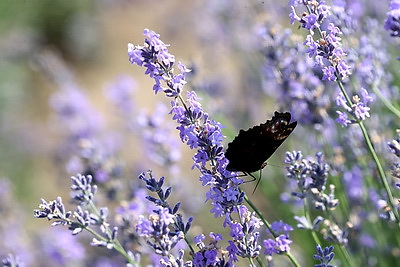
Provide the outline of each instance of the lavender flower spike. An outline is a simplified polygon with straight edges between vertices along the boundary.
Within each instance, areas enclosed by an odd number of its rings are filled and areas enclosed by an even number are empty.
[[[345,53],[341,47],[341,40],[340,36],[342,33],[339,28],[335,26],[332,22],[327,25],[325,30],[321,28],[323,21],[331,15],[330,7],[325,4],[325,1],[290,1],[291,9],[292,10],[289,16],[292,25],[295,21],[299,22],[303,28],[308,29],[310,33],[306,38],[304,44],[309,47],[307,51],[310,57],[315,57],[315,62],[321,69],[323,73],[323,80],[335,81],[338,78],[343,79],[347,77],[351,74],[351,68],[344,59]],[[296,9],[294,9],[302,4],[308,9],[299,17],[296,13]],[[319,34],[317,38],[315,32],[317,29]]]

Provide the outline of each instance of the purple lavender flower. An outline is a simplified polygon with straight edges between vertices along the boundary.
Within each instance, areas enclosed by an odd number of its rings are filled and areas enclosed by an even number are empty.
[[[303,28],[309,30],[310,34],[308,35],[304,44],[309,47],[307,51],[310,57],[315,55],[315,62],[323,70],[323,80],[327,80],[334,81],[338,78],[343,79],[347,77],[351,74],[351,67],[346,62],[344,58],[345,54],[341,47],[341,38],[339,37],[342,33],[337,26],[330,22],[324,31],[321,28],[322,22],[331,15],[330,7],[325,4],[325,1],[316,1],[312,2],[306,1],[294,1],[290,3],[292,10],[290,14],[291,22],[292,25],[297,20]],[[299,6],[301,4],[307,7],[307,11],[303,13],[302,17],[297,16],[296,13],[295,7]],[[318,29],[319,37],[320,39],[316,41],[314,31],[316,29]]]
[[[197,244],[200,250],[194,254],[193,260],[192,262],[194,266],[234,266],[232,263],[238,260],[236,256],[239,252],[236,246],[233,241],[228,241],[230,245],[226,249],[228,252],[228,259],[225,259],[227,252],[221,253],[222,252],[219,246],[219,242],[221,239],[219,234],[214,234],[210,233],[210,237],[213,239],[208,243],[210,244],[205,245],[202,240],[204,236],[202,235],[197,238],[198,243]]]
[[[385,22],[384,29],[390,32],[390,35],[394,37],[400,37],[400,1],[398,0],[393,0],[390,2],[389,11],[387,14],[388,16]]]
[[[197,246],[201,245],[199,246],[204,246],[204,245],[203,241],[205,240],[205,236],[204,234],[200,234],[200,235],[194,237],[194,242]]]
[[[113,83],[108,84],[105,89],[105,93],[108,98],[112,104],[114,104],[125,118],[130,118],[128,117],[133,115],[134,109],[132,95],[133,97],[133,92],[136,86],[136,82],[130,76],[126,75],[119,75]]]
[[[167,45],[162,42],[159,38],[159,35],[152,31],[145,28],[144,33],[146,37],[144,46],[135,46],[132,44],[128,44],[128,54],[130,62],[147,68],[145,72],[146,74],[155,79],[156,83],[153,87],[155,94],[162,90],[168,97],[177,97],[181,92],[183,87],[186,83],[185,78],[185,74],[190,71],[181,65],[177,66],[181,73],[177,75],[172,75],[172,68],[175,62],[175,57],[168,52]],[[162,81],[166,83],[167,87],[163,87]]]
[[[265,248],[264,253],[266,255],[272,256],[274,254],[281,254],[285,252],[289,252],[290,250],[290,246],[289,246],[293,241],[289,239],[285,235],[281,235],[274,239],[268,239],[263,241],[263,244]]]
[[[52,224],[53,226],[58,225],[66,225],[70,224],[70,218],[72,214],[72,212],[70,211],[66,211],[65,207],[62,201],[61,197],[58,197],[56,201],[51,201],[49,202],[45,201],[47,200],[41,199],[41,203],[39,206],[40,210],[34,210],[34,217],[37,218],[48,218],[46,219],[51,220],[55,219],[55,220]]]
[[[342,92],[337,97],[336,102],[339,107],[343,107],[346,111],[353,115],[354,118],[358,121],[362,121],[369,117],[370,117],[369,110],[371,109],[367,105],[368,103],[373,101],[373,97],[369,95],[366,89],[361,88],[362,99],[361,100],[358,95],[354,95],[352,99],[352,104],[350,108]],[[346,127],[349,122],[347,115],[344,115],[344,113],[337,111],[339,115],[336,121]]]
[[[171,103],[172,106],[171,113],[173,117],[179,124],[177,128],[180,132],[181,140],[193,149],[198,149],[193,158],[194,162],[193,166],[199,169],[204,176],[212,173],[214,181],[210,186],[210,190],[207,196],[215,207],[211,210],[218,216],[231,212],[232,208],[243,202],[243,193],[239,193],[237,185],[240,183],[240,179],[229,179],[225,178],[235,176],[230,172],[226,171],[225,168],[227,161],[224,156],[222,143],[223,137],[221,130],[221,124],[210,119],[207,113],[204,112],[195,92],[186,92],[187,98],[185,102],[181,96],[184,76],[189,70],[182,64],[178,66],[181,73],[176,77],[173,73],[174,57],[169,54],[167,47],[163,42],[159,40],[159,36],[150,30],[145,30],[144,35],[147,37],[144,46],[135,46],[131,44],[128,45],[128,53],[131,62],[149,68],[146,72],[155,79],[156,87],[165,92],[166,96],[175,98]],[[207,170],[205,167],[209,161],[212,166],[212,171]],[[172,59],[165,62],[160,58],[167,58]],[[164,88],[161,82],[165,82]],[[157,76],[152,74],[157,73]]]
[[[78,174],[77,176],[73,176],[71,177],[72,183],[71,190],[73,199],[78,201],[79,204],[87,204],[91,201],[93,200],[94,195],[97,191],[97,186],[95,185],[91,186],[92,180],[92,176],[88,175],[89,176],[83,176],[85,175]]]
[[[390,142],[388,142],[388,146],[392,154],[393,153],[394,154],[395,158],[391,164],[390,167],[392,176],[396,179],[395,184],[396,189],[400,190],[400,160],[399,162],[400,154],[400,130],[397,130],[398,135],[396,139],[394,139]]]
[[[350,121],[347,114],[343,112],[339,111],[337,111],[335,112],[339,115],[338,116],[335,121],[340,124],[344,127],[345,127],[352,123],[351,119]]]
[[[331,264],[329,264],[333,259],[335,255],[333,251],[334,247],[333,246],[325,247],[323,250],[319,244],[318,244],[316,248],[317,252],[314,256],[314,259],[320,261],[320,264],[317,264],[313,266],[316,267],[333,267],[333,265]]]
[[[173,188],[169,187],[164,190],[164,176],[157,180],[153,177],[152,172],[148,171],[147,175],[144,173],[140,174],[139,179],[144,181],[148,190],[157,193],[157,197],[150,196],[146,196],[147,200],[155,204],[157,207],[147,218],[140,216],[136,226],[136,230],[139,235],[145,238],[147,244],[151,247],[155,254],[169,257],[171,255],[171,250],[178,245],[178,243],[184,239],[186,234],[190,229],[193,218],[189,218],[186,224],[183,221],[181,214],[177,213],[180,206],[179,202],[172,207],[167,201]],[[200,236],[197,241],[202,244],[201,237]]]
[[[294,230],[293,227],[285,223],[281,220],[280,221],[276,221],[272,223],[271,222],[271,227],[273,231],[277,234],[281,233],[282,231],[285,235],[285,236],[289,237],[289,232]]]
[[[169,213],[169,210],[160,208],[158,211],[159,214],[150,215],[149,219],[141,218],[136,226],[136,230],[140,236],[146,237],[147,244],[153,248],[155,253],[160,255],[167,256],[172,248],[173,248],[183,239],[184,235],[182,232],[171,232],[169,226],[172,222],[173,215]]]

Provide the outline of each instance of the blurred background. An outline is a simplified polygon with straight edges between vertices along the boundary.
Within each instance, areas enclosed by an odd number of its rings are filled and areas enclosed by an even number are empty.
[[[143,44],[143,29],[148,28],[160,34],[163,41],[170,45],[170,53],[191,69],[186,90],[195,90],[202,99],[202,104],[211,117],[225,125],[224,132],[229,143],[240,130],[265,121],[279,107],[274,98],[263,92],[263,80],[260,74],[263,57],[259,54],[263,44],[259,35],[261,29],[269,22],[272,26],[289,27],[289,7],[286,2],[253,0],[193,1],[76,0],[64,1],[38,0],[0,1],[0,176],[1,180],[0,193],[0,239],[5,241],[0,247],[0,256],[4,257],[8,252],[18,254],[28,266],[78,266],[88,264],[82,260],[84,252],[102,248],[91,248],[84,242],[67,247],[74,239],[67,230],[63,238],[44,220],[33,219],[33,209],[37,208],[41,198],[51,200],[61,195],[68,207],[70,176],[79,173],[92,174],[108,198],[119,201],[125,198],[119,193],[125,189],[124,184],[135,187],[138,174],[151,168],[155,177],[166,176],[168,184],[174,186],[177,201],[191,198],[182,204],[186,212],[196,217],[193,236],[202,232],[211,218],[209,204],[204,204],[206,190],[199,190],[198,172],[191,169],[193,152],[180,143],[178,134],[169,114],[169,100],[161,93],[155,95],[152,90],[153,81],[144,74],[144,69],[130,64],[127,55],[127,43]],[[265,169],[263,176],[277,176],[277,182],[259,190],[278,200],[281,189],[284,185],[282,163],[286,149],[301,138],[294,133],[285,145],[268,161],[273,165]],[[287,219],[289,223],[294,223],[292,216],[279,214],[275,204],[266,201],[264,196],[256,193],[255,200],[270,219]],[[90,266],[114,266],[106,258]],[[385,14],[387,6],[382,4],[375,9],[376,13]],[[212,231],[222,231],[221,220],[213,219],[217,222]],[[44,251],[53,257],[39,256]],[[253,183],[245,186],[252,191]]]

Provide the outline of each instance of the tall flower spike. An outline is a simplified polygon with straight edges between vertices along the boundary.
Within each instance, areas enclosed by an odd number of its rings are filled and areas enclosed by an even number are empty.
[[[299,22],[303,28],[309,30],[310,34],[308,35],[304,44],[309,48],[307,51],[310,57],[315,57],[315,62],[321,69],[323,73],[323,80],[335,81],[338,78],[343,79],[347,77],[351,74],[351,68],[347,63],[344,58],[346,54],[341,47],[341,40],[340,36],[342,33],[338,27],[337,27],[331,22],[327,25],[326,30],[322,30],[321,26],[325,19],[331,15],[330,7],[325,4],[325,1],[290,1],[291,8],[292,10],[289,16],[293,25],[295,21]],[[296,7],[302,4],[308,9],[306,10],[300,18],[296,13]],[[316,37],[315,30],[318,30],[318,37]]]

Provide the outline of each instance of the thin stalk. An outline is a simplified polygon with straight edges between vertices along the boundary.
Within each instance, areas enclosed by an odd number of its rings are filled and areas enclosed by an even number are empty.
[[[373,84],[371,88],[373,91],[386,107],[395,115],[399,118],[400,118],[400,110],[393,105],[389,100],[385,98],[375,84]]]
[[[345,247],[343,245],[339,244],[337,247],[339,248],[339,250],[346,262],[346,265],[344,266],[348,266],[350,267],[355,266],[352,260],[352,258]]]
[[[376,165],[379,175],[379,177],[388,197],[389,204],[392,211],[396,219],[396,221],[399,227],[400,227],[400,217],[397,209],[395,203],[392,193],[390,189],[386,175],[378,157],[373,147],[371,140],[365,127],[362,121],[358,121],[358,124],[361,130],[367,146],[368,150]],[[352,103],[346,92],[340,79],[337,79],[337,82],[341,91],[345,97],[348,104],[351,107]]]
[[[121,244],[118,239],[114,239],[116,240],[111,240],[113,243],[114,244],[113,248],[123,256],[129,263],[133,264],[137,264],[128,254],[125,250]],[[107,242],[111,241],[107,239],[98,234],[97,232],[88,227],[86,227],[84,226],[85,229],[97,238],[103,241]],[[96,216],[100,217],[100,213],[97,208],[94,204],[93,201],[89,201],[89,205],[90,207],[93,211]],[[108,231],[110,235],[112,231],[111,230],[108,226],[107,228],[107,232]]]
[[[304,215],[308,223],[309,221],[310,225],[312,223],[311,221],[309,212],[307,206],[307,201],[305,197],[303,201]],[[313,237],[315,243],[320,245],[322,244],[318,236],[314,230],[310,229],[312,237]]]

